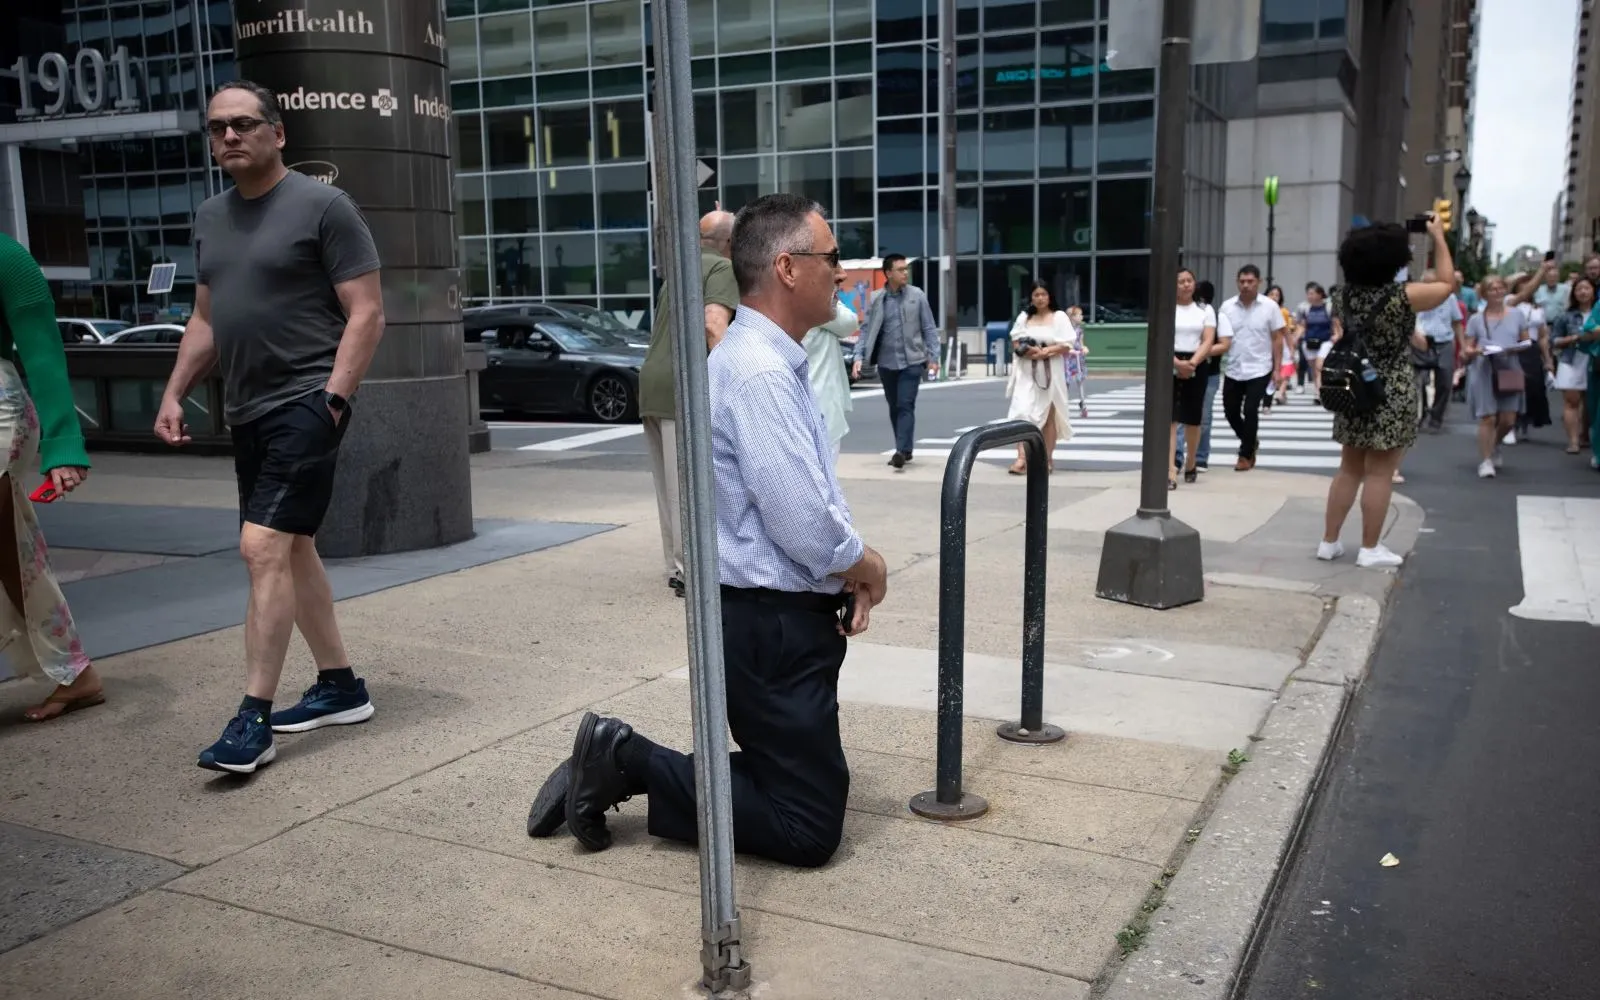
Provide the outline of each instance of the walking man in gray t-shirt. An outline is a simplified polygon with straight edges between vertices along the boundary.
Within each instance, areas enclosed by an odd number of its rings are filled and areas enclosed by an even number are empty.
[[[272,734],[366,721],[375,711],[362,681],[353,674],[335,618],[331,590],[313,541],[331,500],[338,448],[353,416],[351,399],[371,361],[384,329],[378,255],[366,221],[346,193],[285,167],[281,153],[285,140],[279,103],[271,92],[251,82],[224,83],[211,100],[206,125],[213,154],[235,187],[205,201],[195,214],[196,298],[156,422],[156,435],[176,447],[189,441],[182,402],[194,384],[218,363],[225,383],[225,418],[231,426],[240,499],[241,549],[251,584],[245,631],[246,697],[218,741],[200,753],[199,767],[246,774],[275,758]],[[271,711],[292,630],[297,625],[319,667],[317,681],[293,708]]]

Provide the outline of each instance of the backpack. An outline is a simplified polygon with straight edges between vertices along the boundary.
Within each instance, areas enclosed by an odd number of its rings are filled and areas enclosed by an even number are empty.
[[[1360,333],[1348,325],[1343,335],[1335,344],[1323,364],[1319,403],[1330,412],[1347,417],[1361,416],[1377,410],[1385,402],[1386,392],[1381,375],[1369,360]]]

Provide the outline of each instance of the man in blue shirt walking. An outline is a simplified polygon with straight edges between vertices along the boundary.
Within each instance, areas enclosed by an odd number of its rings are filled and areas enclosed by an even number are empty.
[[[909,283],[909,267],[905,255],[889,254],[882,259],[887,287],[872,300],[862,329],[860,357],[867,357],[875,364],[888,406],[896,449],[888,464],[899,469],[913,457],[916,398],[924,373],[935,374],[939,371],[939,335],[925,292]]]
[[[848,637],[861,634],[886,590],[887,565],[857,534],[833,470],[830,442],[808,380],[805,333],[834,317],[837,286],[844,280],[836,241],[816,204],[795,194],[775,194],[752,201],[737,215],[731,252],[741,305],[708,365],[728,724],[739,750],[730,759],[734,832],[738,851],[809,868],[827,863],[840,844],[850,777],[839,733],[837,688]],[[571,758],[555,770],[535,798],[527,823],[530,836],[551,836],[564,822],[584,847],[601,851],[611,844],[605,812],[634,795],[648,795],[648,830],[656,836],[695,844],[697,836],[695,773],[690,756],[651,742],[622,721],[586,713],[579,725]]]
[[[1459,301],[1453,293],[1441,305],[1417,314],[1417,327],[1424,332],[1432,343],[1436,360],[1433,367],[1417,367],[1417,377],[1421,407],[1420,422],[1430,434],[1440,432],[1452,389],[1456,345],[1464,327]],[[1422,276],[1424,283],[1438,280],[1434,270],[1428,269]],[[1427,390],[1430,381],[1433,389],[1432,403],[1428,403]]]

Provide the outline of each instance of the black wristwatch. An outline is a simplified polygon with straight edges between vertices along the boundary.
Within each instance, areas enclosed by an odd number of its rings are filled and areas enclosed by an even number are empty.
[[[325,405],[333,412],[341,415],[346,411],[348,403],[346,398],[338,394],[331,391],[325,391],[324,395]]]

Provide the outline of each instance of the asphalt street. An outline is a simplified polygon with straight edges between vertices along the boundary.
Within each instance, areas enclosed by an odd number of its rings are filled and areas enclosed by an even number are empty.
[[[1087,383],[1088,417],[1071,412],[1072,438],[1058,447],[1055,460],[1058,470],[1120,471],[1139,467],[1144,405],[1142,383],[1130,379],[1093,378]],[[982,424],[1004,420],[1007,412],[1006,381],[998,378],[970,378],[922,385],[916,409],[915,455],[930,460],[941,460],[962,433]],[[495,450],[522,450],[575,457],[610,456],[612,461],[645,461],[646,445],[638,423],[612,426],[589,422],[505,421],[490,417],[491,443]],[[1329,474],[1338,464],[1338,448],[1331,440],[1331,415],[1312,404],[1309,395],[1293,395],[1289,404],[1262,418],[1260,467]],[[873,382],[856,387],[843,450],[848,453],[881,454],[886,460],[893,451],[893,439],[881,388]],[[1215,402],[1213,437],[1217,469],[1231,470],[1238,444],[1222,415],[1220,392]],[[1011,462],[1014,448],[986,451],[985,460]]]
[[[1368,679],[1353,703],[1329,770],[1257,947],[1254,971],[1238,995],[1253,1000],[1298,998],[1492,1000],[1600,998],[1600,849],[1600,661],[1592,602],[1589,621],[1531,620],[1508,611],[1565,597],[1596,600],[1600,546],[1600,478],[1583,457],[1565,456],[1559,428],[1543,428],[1534,442],[1508,447],[1499,478],[1479,481],[1470,426],[1457,422],[1444,437],[1424,437],[1405,463],[1405,492],[1425,507],[1425,533],[1403,569]],[[1579,515],[1562,530],[1537,516],[1555,507]],[[1399,858],[1397,867],[1379,865],[1387,853]]]

